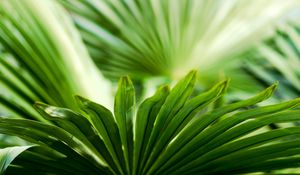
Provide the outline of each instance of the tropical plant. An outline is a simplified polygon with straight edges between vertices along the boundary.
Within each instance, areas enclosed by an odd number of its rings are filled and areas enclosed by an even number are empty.
[[[278,80],[281,85],[276,95],[280,99],[289,99],[299,97],[300,93],[300,73],[299,69],[300,65],[300,28],[298,23],[295,22],[291,23],[287,24],[282,24],[279,26],[275,35],[251,50],[244,56],[249,58],[244,60],[246,61],[246,66],[244,66],[244,70],[249,74],[259,83],[264,86],[270,85],[274,80]]]
[[[0,149],[0,174],[4,174],[6,169],[15,158],[17,156],[24,151],[29,148],[31,147],[29,146],[20,146],[18,147],[12,147],[8,148]]]
[[[111,77],[127,74],[137,77],[144,77],[145,74],[154,75],[151,71],[155,72],[160,75],[173,74],[182,74],[177,71],[186,72],[187,67],[175,60],[190,57],[172,43],[177,37],[175,30],[182,31],[181,38],[186,41],[178,43],[184,44],[196,36],[197,41],[189,43],[196,46],[206,42],[205,38],[210,39],[216,34],[204,34],[204,29],[198,35],[194,35],[199,24],[193,21],[199,21],[215,30],[221,28],[216,26],[223,26],[222,29],[233,29],[240,25],[241,14],[251,17],[251,8],[266,8],[260,16],[263,16],[274,8],[280,7],[273,16],[262,17],[260,22],[255,23],[256,28],[238,36],[230,46],[238,45],[246,49],[240,43],[253,35],[258,39],[264,34],[261,30],[272,21],[264,22],[272,18],[275,18],[292,6],[296,2],[290,1],[283,5],[274,1],[269,6],[265,6],[269,1],[256,1],[252,5],[241,8],[245,2],[235,1],[227,1],[225,6],[218,5],[217,1],[187,1],[174,3],[180,13],[176,13],[178,21],[171,22],[173,18],[168,15],[171,11],[172,2],[154,1],[148,6],[150,2],[129,1],[122,5],[120,0],[112,4],[108,1],[65,1],[61,2],[74,11],[73,16],[79,28],[92,57],[96,60],[100,60],[101,71]],[[2,106],[18,116],[45,121],[31,106],[36,101],[42,101],[48,104],[76,109],[76,104],[72,97],[75,94],[80,94],[98,102],[111,109],[112,103],[111,83],[102,77],[101,73],[97,70],[81,40],[79,35],[66,11],[54,0],[46,0],[42,1],[36,0],[3,0],[0,5],[1,14],[0,25],[0,38],[1,42],[0,69],[1,76],[0,81],[0,101]],[[223,61],[212,61],[216,63],[206,67],[201,60],[201,82],[208,81],[208,85],[214,83],[224,66]],[[163,30],[159,30],[162,26],[152,20],[145,19],[157,19],[159,23],[174,25],[166,30],[171,36],[159,44],[158,39],[163,39]],[[146,41],[152,43],[154,48],[159,48],[163,50],[152,50],[148,47],[141,47],[147,43],[140,44],[136,37],[132,37],[128,31]],[[242,49],[216,48],[222,57],[222,59],[229,56],[233,50],[244,50]],[[208,14],[214,13],[217,9],[221,13],[216,16],[216,22],[212,23],[204,18]],[[127,16],[128,22],[124,23],[124,27],[116,26],[116,22],[123,15]],[[107,7],[108,11],[115,12],[116,18],[109,18],[103,9]],[[136,12],[140,18],[135,19],[133,14],[135,7],[139,7]],[[220,37],[230,36],[232,34],[220,31]],[[89,44],[97,41],[102,44],[93,47]],[[200,54],[207,59],[204,60],[215,60],[210,57],[219,58]],[[172,64],[178,64],[182,67],[176,71]],[[217,64],[223,65],[221,70],[215,71],[212,67],[220,68]],[[204,9],[203,14],[196,10],[198,6]],[[233,22],[217,24],[226,19]],[[151,7],[152,11],[147,13],[146,7]],[[203,69],[210,69],[211,73],[207,72],[203,73]],[[200,47],[200,50],[216,50]],[[168,54],[177,55],[178,50],[178,59]],[[198,50],[186,44],[187,48]],[[163,20],[163,15],[167,15],[166,21]],[[140,32],[141,28],[149,32]],[[184,19],[191,19],[185,24]],[[137,43],[140,47],[132,48]],[[96,19],[105,20],[98,23]],[[143,20],[150,23],[139,23]],[[152,36],[153,31],[159,32]],[[91,50],[97,50],[95,55]],[[108,52],[104,57],[102,52]],[[226,58],[226,65],[230,65]],[[130,8],[124,11],[125,6]],[[161,73],[162,70],[169,73]],[[104,72],[110,72],[110,76]],[[237,72],[230,75],[238,75]],[[211,41],[218,41],[216,38]],[[247,44],[252,42],[242,42]],[[91,23],[96,25],[87,25]],[[223,15],[222,11],[227,15]]]
[[[75,109],[76,105],[72,95],[76,94],[83,95],[103,104],[108,107],[112,106],[112,94],[108,80],[104,79],[90,58],[85,47],[82,42],[80,37],[69,16],[66,12],[56,1],[48,0],[44,1],[34,0],[12,0],[6,1],[0,1],[0,40],[3,47],[0,57],[0,90],[1,88],[0,99],[1,104],[18,116],[38,120],[43,120],[41,116],[32,108],[32,104],[36,101],[42,101],[54,105]]]
[[[75,0],[60,0],[72,13],[73,18],[78,27],[90,53],[98,65],[101,71],[108,77],[119,77],[123,75],[129,75],[134,78],[142,78],[153,76],[161,75],[177,79],[183,76],[191,69],[198,69],[201,77],[201,83],[206,83],[209,85],[220,77],[219,75],[225,72],[229,69],[237,66],[235,62],[240,59],[232,59],[237,54],[244,51],[264,38],[276,22],[283,14],[295,7],[300,2],[292,0],[283,2],[280,0],[254,0],[250,1],[246,0],[128,0],[89,0],[85,1]]]
[[[173,0],[125,0],[58,0],[70,10],[72,16],[55,0],[1,0],[0,8],[0,104],[10,111],[0,118],[0,131],[1,147],[14,146],[0,150],[0,174],[74,174],[235,174],[255,172],[262,172],[299,166],[299,146],[298,137],[300,130],[298,126],[289,125],[271,130],[264,127],[273,124],[299,122],[299,110],[290,109],[299,106],[300,100],[296,99],[273,105],[256,107],[256,104],[269,98],[277,85],[272,85],[254,97],[228,104],[222,104],[222,98],[228,86],[228,81],[222,81],[207,91],[195,90],[196,74],[194,70],[171,89],[167,86],[160,87],[152,97],[137,102],[133,84],[128,77],[121,78],[115,99],[114,112],[109,112],[112,108],[111,82],[104,78],[96,67],[95,62],[105,76],[113,80],[127,73],[140,82],[151,76],[162,75],[176,81],[188,70],[192,68],[200,69],[201,83],[206,82],[206,87],[219,78],[218,74],[226,69],[240,68],[235,56],[261,39],[278,16],[299,2],[291,0],[284,3],[280,0],[255,0],[248,4],[247,0],[191,0],[187,1]],[[73,25],[73,18],[79,30]],[[22,141],[10,136],[18,136]],[[74,93],[79,95],[73,100]]]
[[[191,97],[197,74],[193,71],[180,81],[170,90],[168,86],[163,86],[151,97],[142,102],[138,107],[135,103],[134,87],[128,77],[121,77],[115,99],[114,114],[104,107],[77,95],[76,99],[84,113],[81,114],[68,109],[51,106],[39,102],[34,105],[45,119],[51,121],[54,125],[26,119],[20,119],[0,118],[0,132],[5,134],[16,135],[37,145],[21,154],[7,169],[7,174],[93,174],[236,174],[265,171],[299,166],[300,160],[298,156],[300,153],[298,137],[300,133],[300,126],[295,126],[270,130],[259,130],[270,123],[286,123],[300,120],[300,111],[290,109],[300,105],[300,98],[273,105],[253,108],[247,108],[270,97],[276,88],[276,84],[273,85],[251,98],[215,108],[211,105],[224,94],[228,85],[228,80],[220,82],[207,91],[195,96]]]

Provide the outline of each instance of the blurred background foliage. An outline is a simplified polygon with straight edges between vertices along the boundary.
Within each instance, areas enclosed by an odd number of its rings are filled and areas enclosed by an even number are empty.
[[[204,89],[217,81],[226,77],[231,77],[231,87],[233,94],[232,98],[250,93],[256,92],[265,85],[259,85],[253,79],[258,79],[251,74],[240,70],[246,59],[252,59],[254,53],[248,53],[269,38],[274,36],[280,22],[284,25],[289,21],[297,19],[299,6],[299,1],[261,0],[255,0],[250,2],[243,0],[215,0],[199,1],[195,0],[183,1],[178,0],[128,1],[111,0],[95,1],[83,1],[61,0],[62,4],[70,11],[75,23],[81,34],[91,56],[103,74],[110,79],[114,80],[125,74],[129,75],[143,84],[158,84],[165,81],[171,82],[180,79],[188,70],[195,69],[199,70],[199,88]],[[151,90],[151,86],[146,87]]]

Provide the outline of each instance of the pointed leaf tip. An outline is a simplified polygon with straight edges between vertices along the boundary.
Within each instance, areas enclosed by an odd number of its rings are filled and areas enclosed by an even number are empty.
[[[217,94],[220,95],[225,93],[229,85],[229,81],[231,80],[228,79],[226,79],[214,85],[211,89],[212,91],[216,91]]]
[[[134,86],[132,81],[131,80],[129,76],[124,76],[122,77],[121,77],[119,81],[117,93],[122,89],[124,89],[121,91],[125,91],[123,90],[130,92],[128,91],[133,92],[135,92]]]
[[[88,105],[90,101],[87,99],[81,96],[77,95],[74,96],[74,97],[79,106],[84,106]]]
[[[191,70],[187,75],[186,77],[191,76],[189,77],[196,78],[198,74],[198,71],[196,70]]]
[[[42,115],[44,119],[49,120],[51,117],[49,113],[49,107],[51,106],[41,102],[37,102],[33,105],[34,107],[37,111],[37,112],[41,114],[41,117]]]
[[[194,69],[190,71],[189,74],[197,74],[199,72],[195,69]]]
[[[61,112],[60,114],[60,108],[53,106],[40,102],[36,102],[34,105],[34,106],[39,113],[47,120],[52,120],[53,117],[59,117],[63,116]]]
[[[279,84],[277,80],[276,82],[275,82],[270,86],[263,91],[265,91],[267,96],[269,97],[270,96],[274,93],[277,88],[278,84]]]
[[[132,84],[132,82],[129,76],[127,74],[126,76],[122,76],[120,79],[120,83],[125,84],[123,85],[128,85]]]
[[[159,90],[161,90],[162,92],[166,92],[165,93],[170,91],[170,86],[168,85],[164,85],[160,87]]]
[[[230,79],[226,79],[222,81],[221,80],[220,86],[223,86],[221,87],[225,90],[223,91],[227,90],[228,87],[230,83]]]
[[[36,108],[36,109],[45,111],[49,106],[50,108],[50,105],[40,102],[35,102],[33,106]]]
[[[279,81],[275,81],[272,85],[267,88],[275,89],[274,90],[278,87],[279,83]]]

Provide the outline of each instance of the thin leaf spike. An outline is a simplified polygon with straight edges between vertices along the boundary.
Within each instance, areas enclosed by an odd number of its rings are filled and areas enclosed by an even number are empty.
[[[132,154],[133,156],[133,120],[135,113],[135,91],[132,82],[128,76],[125,76],[120,79],[117,92],[116,93],[114,107],[114,111],[115,117],[118,127],[120,131],[120,135],[122,144],[122,148],[126,164],[127,172],[128,173],[130,173],[132,169],[133,159]]]
[[[134,143],[134,157],[133,162],[134,160],[133,169],[133,174],[137,174],[138,171],[141,167],[141,161],[144,155],[145,150],[152,130],[156,116],[158,113],[161,106],[162,105],[169,94],[170,88],[169,90],[169,86],[161,86],[156,92],[153,96],[145,100],[140,106],[138,110],[135,124]]]
[[[152,153],[152,149],[155,145],[156,141],[161,133],[163,132],[165,128],[168,123],[176,113],[180,110],[192,93],[196,81],[197,71],[190,71],[183,79],[179,81],[171,91],[156,117],[149,141],[146,148],[145,155],[143,158],[142,162],[142,166],[148,167],[150,163],[148,157]],[[146,163],[149,164],[145,166]],[[141,173],[143,172],[138,172]]]
[[[78,103],[81,108],[87,115],[86,115],[91,123],[94,127],[99,135],[101,135],[102,139],[103,139],[106,146],[114,160],[121,174],[125,174],[123,173],[126,172],[126,167],[124,159],[124,157],[122,149],[122,144],[121,142],[119,129],[115,121],[113,114],[107,109],[103,106],[84,98],[80,96],[75,97]]]

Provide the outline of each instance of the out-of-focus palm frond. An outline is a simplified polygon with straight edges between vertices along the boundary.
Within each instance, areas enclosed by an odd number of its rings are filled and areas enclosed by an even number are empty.
[[[0,73],[1,93],[0,98],[1,104],[8,108],[20,116],[37,119],[42,119],[31,106],[37,100],[55,105],[68,107],[74,109],[75,105],[73,94],[81,94],[104,104],[109,107],[111,100],[109,85],[108,81],[104,79],[89,56],[87,51],[81,40],[80,36],[73,24],[69,16],[58,2],[51,0],[5,0],[0,2],[0,40],[3,47],[0,57]]]
[[[283,2],[282,0],[255,0],[251,1],[245,0],[190,0],[186,1],[178,0],[129,0],[125,1],[115,0],[88,0],[84,1],[76,0],[60,0],[66,7],[71,10],[75,21],[78,26],[92,56],[99,64],[105,75],[112,77],[118,77],[124,74],[128,74],[136,78],[152,75],[166,75],[174,78],[182,76],[189,70],[193,68],[199,69],[200,75],[205,74],[202,78],[209,77],[212,79],[230,65],[232,56],[244,50],[262,38],[267,33],[268,29],[280,15],[293,7],[298,2],[292,0]]]
[[[275,80],[279,81],[281,85],[277,93],[276,92],[277,97],[285,99],[295,98],[300,96],[300,33],[300,29],[299,25],[293,24],[279,26],[276,35],[259,45],[247,55],[249,58],[245,67],[246,72],[247,72],[262,85],[267,86]]]

